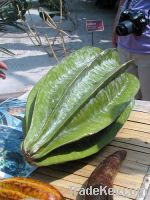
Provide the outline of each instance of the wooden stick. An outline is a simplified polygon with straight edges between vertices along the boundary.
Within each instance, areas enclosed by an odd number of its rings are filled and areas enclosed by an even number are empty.
[[[65,56],[67,53],[65,46],[64,37],[62,33],[60,33],[61,38],[62,42],[63,49],[64,51]]]
[[[60,0],[60,24],[62,22],[63,10],[63,4],[62,0]]]
[[[58,63],[59,61],[57,57],[53,48],[54,47],[52,47],[47,34],[45,36],[49,46],[51,50],[53,55],[55,58]]]

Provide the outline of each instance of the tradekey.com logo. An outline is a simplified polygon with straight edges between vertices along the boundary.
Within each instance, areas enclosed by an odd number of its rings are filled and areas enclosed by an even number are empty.
[[[103,187],[103,186],[98,187],[94,187],[94,188],[91,186],[87,188],[82,188],[70,187],[70,189],[73,193],[73,197],[74,196],[78,193],[78,195],[83,196],[87,195],[92,196],[106,196],[104,195],[109,196],[125,196],[129,198],[133,198],[138,196],[138,198],[140,198],[145,197],[145,196],[147,192],[145,188],[136,189],[124,188],[108,188],[107,186]]]

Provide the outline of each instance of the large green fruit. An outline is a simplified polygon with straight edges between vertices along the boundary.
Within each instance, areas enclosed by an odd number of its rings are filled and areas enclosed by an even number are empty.
[[[29,95],[26,107],[26,112],[24,126],[25,134],[26,136],[22,145],[22,149],[25,156],[28,161],[39,166],[42,166],[59,163],[82,158],[90,155],[98,151],[111,141],[126,120],[131,110],[133,103],[133,99],[139,88],[139,83],[135,76],[127,73],[125,71],[130,64],[130,61],[120,66],[119,57],[117,51],[113,49],[110,49],[103,51],[98,48],[90,47],[85,47],[71,54],[67,57],[59,64],[49,71],[47,75],[41,79],[33,89]]]

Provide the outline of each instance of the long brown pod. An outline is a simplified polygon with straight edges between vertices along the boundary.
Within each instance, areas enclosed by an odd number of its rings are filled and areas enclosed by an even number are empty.
[[[88,180],[86,189],[85,196],[84,200],[113,200],[113,192],[112,190],[113,186],[113,182],[116,175],[120,167],[122,161],[125,159],[127,152],[123,150],[119,150],[121,151],[118,151],[106,158],[103,162],[98,165],[94,171],[93,171]]]

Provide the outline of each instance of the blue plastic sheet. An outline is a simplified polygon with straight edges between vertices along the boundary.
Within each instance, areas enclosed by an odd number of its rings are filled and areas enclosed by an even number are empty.
[[[35,167],[31,166],[25,161],[21,151],[21,144],[24,138],[23,132],[22,129],[22,120],[24,116],[25,106],[26,101],[21,100],[17,99],[9,99],[0,104],[0,176],[1,178],[5,178],[13,176],[19,176],[26,177],[30,175],[35,169]]]

